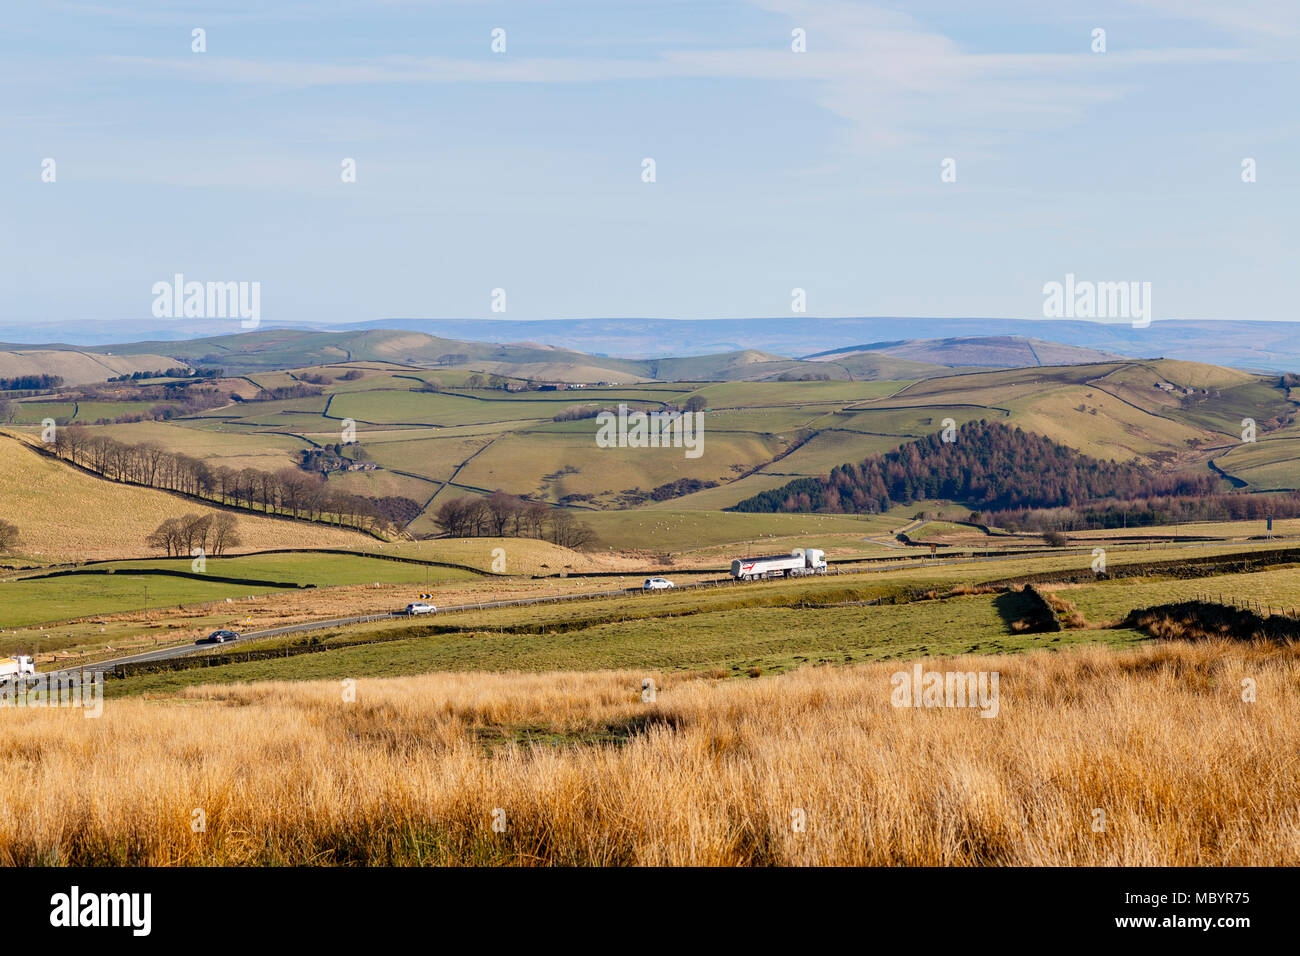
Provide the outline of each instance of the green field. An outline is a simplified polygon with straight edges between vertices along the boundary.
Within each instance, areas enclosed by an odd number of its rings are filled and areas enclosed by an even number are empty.
[[[259,680],[298,680],[395,675],[458,670],[533,671],[641,668],[648,670],[721,670],[737,676],[776,673],[807,664],[835,664],[969,652],[998,653],[1102,641],[1125,646],[1143,638],[1128,630],[1063,632],[1058,634],[1015,635],[989,595],[893,606],[820,609],[752,608],[694,614],[689,619],[659,618],[599,624],[556,633],[516,634],[479,630],[432,634],[309,655],[138,677],[109,688],[114,693],[168,692],[191,684]]]
[[[6,632],[39,624],[146,609],[217,601],[269,593],[276,589],[255,586],[123,573],[111,575],[89,575],[38,580],[0,581],[0,626]],[[30,635],[23,635],[19,643],[26,641]]]
[[[822,475],[845,463],[859,461],[868,455],[888,452],[897,446],[899,439],[888,437],[870,437],[854,432],[828,429],[819,432],[788,455],[763,469],[762,474],[777,474],[789,476],[813,476]]]
[[[30,577],[0,582],[0,627],[7,629],[150,608],[174,607],[270,593],[278,589],[254,584],[230,583],[157,575],[131,574],[144,568],[192,572],[190,557],[133,561],[105,562],[87,568],[96,571],[112,569],[112,574],[87,573],[44,578]],[[478,578],[474,572],[363,556],[299,553],[206,559],[206,573],[215,577],[239,578],[321,588],[365,584],[388,584],[439,585]]]
[[[298,553],[206,558],[206,573],[219,576],[292,582],[302,586],[328,587],[354,584],[423,582],[427,578],[436,583],[476,578],[474,572],[364,556],[306,552]],[[126,571],[144,568],[156,568],[191,571],[191,558],[175,558],[140,561],[112,562],[105,566]]]
[[[1247,574],[1220,575],[1212,578],[1181,581],[1125,581],[1121,587],[1116,585],[1120,582],[1067,588],[1058,590],[1060,596],[1074,603],[1090,623],[1102,623],[1122,619],[1130,609],[1208,596],[1217,601],[1247,600],[1273,606],[1276,611],[1300,610],[1300,568],[1289,567]]]
[[[1217,456],[1215,461],[1223,471],[1245,482],[1254,490],[1300,489],[1300,437],[1266,438],[1252,443],[1242,443]]]
[[[76,404],[68,402],[22,401],[13,404],[12,409],[13,423],[21,425],[40,425],[46,418],[53,418],[57,424],[68,424],[72,419],[76,411]]]
[[[433,393],[410,391],[369,391],[347,393],[335,397],[330,405],[329,416],[338,419],[351,418],[360,423],[393,424],[461,425],[513,421],[548,420],[574,402],[562,402],[515,400],[485,400],[449,393]]]

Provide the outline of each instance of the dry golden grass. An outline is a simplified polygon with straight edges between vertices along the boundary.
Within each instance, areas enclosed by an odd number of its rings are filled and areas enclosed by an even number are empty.
[[[1058,616],[1062,626],[1068,629],[1079,629],[1087,626],[1087,621],[1074,603],[1053,592],[1044,592],[1044,596],[1047,602]]]
[[[115,483],[100,479],[38,454],[13,437],[0,434],[0,516],[19,526],[21,538],[17,553],[44,562],[94,560],[151,554],[144,539],[166,518],[189,513],[215,513],[217,509],[157,490]],[[242,544],[235,552],[279,548],[343,547],[371,548],[376,540],[360,533],[308,523],[242,513],[237,516]]]
[[[602,550],[583,552],[560,546],[544,540],[522,537],[477,537],[473,538],[443,538],[421,541],[404,541],[386,544],[372,544],[366,550],[382,554],[395,554],[408,557],[459,564],[485,571],[500,571],[505,574],[570,575],[597,572],[621,572],[637,574],[658,564],[625,553]],[[504,565],[497,561],[503,557]]]
[[[447,674],[357,682],[355,702],[345,703],[338,683],[263,684],[190,689],[180,700],[109,699],[97,721],[70,710],[6,709],[0,801],[0,863],[98,864],[437,863],[566,864],[1247,865],[1300,863],[1296,802],[1300,787],[1300,658],[1293,647],[1212,643],[1153,645],[1120,654],[1095,647],[1062,653],[926,661],[927,670],[998,670],[1000,713],[990,720],[964,709],[897,709],[890,705],[890,676],[902,663],[798,671],[771,679],[732,681],[614,672],[528,675]],[[658,701],[641,702],[641,679],[658,679]],[[1242,702],[1241,681],[1255,680],[1258,702]],[[206,813],[206,832],[192,833],[193,810]],[[494,808],[504,809],[505,831],[492,831]],[[1105,811],[1105,830],[1094,833],[1094,809]],[[797,808],[806,816],[803,833],[791,825]]]

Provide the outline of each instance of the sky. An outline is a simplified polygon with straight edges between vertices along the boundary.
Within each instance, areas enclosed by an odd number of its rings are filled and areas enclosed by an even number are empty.
[[[918,0],[906,3],[782,0],[510,0],[274,0],[9,1],[0,13],[0,324],[150,320],[158,281],[259,282],[262,321],[362,322],[390,318],[724,318],[792,314],[792,290],[803,289],[810,316],[1042,317],[1044,284],[1065,279],[1150,282],[1152,318],[1296,320],[1300,249],[1300,5],[1291,0],[1103,0],[1087,3]],[[238,330],[238,321],[206,317],[205,335]],[[1256,181],[1243,182],[1243,160],[1253,160]],[[356,182],[343,182],[344,161],[355,162]]]

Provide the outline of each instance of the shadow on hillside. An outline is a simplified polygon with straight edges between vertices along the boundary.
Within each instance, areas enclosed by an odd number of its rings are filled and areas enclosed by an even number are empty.
[[[993,606],[1010,632],[1020,634],[1045,632],[1051,629],[1048,621],[1044,619],[1041,606],[1027,590],[1010,590],[997,595],[993,601]]]

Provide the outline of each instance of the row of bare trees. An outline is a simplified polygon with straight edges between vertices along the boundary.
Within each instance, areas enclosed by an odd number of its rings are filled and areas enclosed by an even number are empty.
[[[548,540],[560,546],[577,549],[594,543],[595,534],[590,525],[579,520],[569,510],[552,507],[543,502],[531,501],[498,491],[485,498],[463,497],[448,500],[437,509],[435,519],[449,537],[528,537]]]
[[[191,513],[178,518],[174,517],[165,520],[147,537],[146,542],[149,547],[160,550],[165,550],[168,556],[185,556],[193,554],[195,548],[202,549],[204,554],[219,556],[242,543],[238,533],[238,523],[236,518],[229,514],[204,515]]]
[[[372,531],[390,530],[391,524],[370,498],[331,490],[322,476],[291,467],[272,472],[252,468],[236,469],[225,466],[213,467],[203,460],[163,449],[152,443],[127,444],[75,425],[58,429],[53,446],[56,455],[109,479],[172,491],[247,510],[326,522]]]

